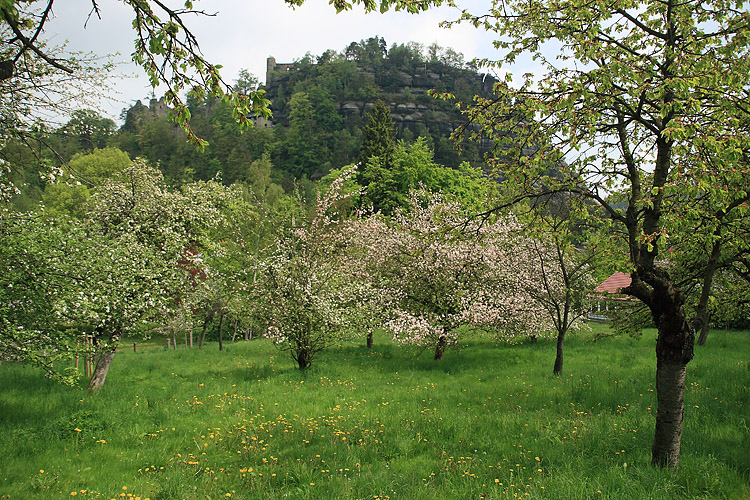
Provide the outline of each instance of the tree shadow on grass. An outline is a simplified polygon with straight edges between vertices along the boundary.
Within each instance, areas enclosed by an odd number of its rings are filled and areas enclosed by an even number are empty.
[[[505,367],[517,365],[535,356],[534,350],[543,349],[554,353],[554,347],[550,340],[545,343],[541,341],[533,345],[523,344],[511,344],[486,340],[473,340],[464,342],[457,348],[448,349],[443,359],[435,361],[432,349],[419,348],[399,345],[389,341],[377,342],[371,350],[363,344],[343,344],[324,352],[321,356],[321,362],[327,365],[338,365],[340,369],[371,369],[381,373],[391,373],[408,371],[433,372],[453,375],[479,368],[501,365]]]
[[[52,419],[68,411],[80,397],[81,391],[80,387],[67,388],[56,381],[45,377],[38,369],[30,366],[13,363],[4,362],[0,368],[0,431],[5,435],[12,431],[41,428]],[[8,432],[3,432],[4,427]]]

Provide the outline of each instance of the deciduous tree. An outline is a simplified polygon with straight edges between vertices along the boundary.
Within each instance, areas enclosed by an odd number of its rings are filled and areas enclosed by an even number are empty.
[[[187,250],[195,246],[201,247],[206,227],[216,223],[220,215],[211,196],[222,191],[217,187],[202,195],[197,189],[187,194],[168,190],[160,173],[140,160],[136,161],[101,187],[92,198],[91,209],[85,222],[86,236],[74,244],[70,260],[78,269],[78,282],[69,295],[61,298],[60,315],[76,319],[78,323],[90,325],[96,336],[97,364],[88,388],[95,391],[103,385],[119,341],[127,333],[148,334],[149,329],[166,321],[179,308],[184,290],[192,288],[189,272],[181,263]]]
[[[472,213],[458,202],[448,201],[438,194],[423,191],[412,193],[406,206],[398,210],[390,221],[379,215],[362,218],[354,231],[356,240],[367,256],[364,264],[370,277],[387,300],[386,305],[390,313],[387,325],[398,342],[434,349],[434,359],[442,359],[446,348],[457,344],[462,331],[459,326],[470,325],[495,329],[502,338],[512,338],[523,333],[541,335],[550,330],[548,318],[540,314],[528,290],[541,284],[536,261],[516,251],[523,237],[520,225],[513,217],[496,217],[491,221],[472,221]]]
[[[76,375],[72,368],[71,358],[75,356],[78,332],[61,321],[58,312],[59,297],[68,295],[77,284],[77,275],[68,263],[72,242],[78,238],[70,236],[75,228],[63,222],[50,220],[36,213],[16,214],[5,213],[0,220],[0,259],[3,263],[3,271],[0,277],[0,359],[25,362],[39,367],[48,375],[69,384],[73,383]]]
[[[319,195],[314,214],[307,220],[298,220],[291,232],[280,234],[276,251],[261,261],[264,285],[262,290],[266,303],[266,319],[269,325],[268,335],[281,350],[289,354],[301,370],[309,367],[316,355],[329,346],[354,334],[358,325],[365,325],[362,316],[368,309],[362,307],[367,283],[354,279],[348,261],[343,255],[345,238],[341,231],[342,217],[338,211],[339,203],[348,195],[341,192],[344,184],[355,173],[350,168],[334,181],[325,195]]]
[[[534,261],[538,269],[538,282],[533,282],[527,291],[538,306],[540,311],[548,316],[557,333],[556,354],[553,370],[554,375],[561,375],[563,367],[565,337],[568,332],[582,327],[582,321],[589,309],[588,297],[595,285],[592,277],[593,265],[604,256],[593,249],[598,246],[595,237],[585,231],[584,223],[591,209],[581,199],[564,194],[539,198],[529,207],[524,220],[525,231],[530,237],[521,241],[517,251]]]
[[[617,234],[622,236],[630,258],[632,284],[623,291],[646,304],[658,329],[656,383],[658,402],[652,456],[654,466],[678,466],[683,416],[686,366],[693,357],[696,324],[686,302],[686,293],[668,266],[663,265],[668,250],[685,251],[698,236],[714,242],[717,225],[728,213],[747,220],[749,192],[747,188],[749,143],[746,128],[750,87],[750,49],[747,42],[750,25],[750,15],[742,2],[711,1],[582,2],[578,0],[534,2],[495,0],[485,15],[464,14],[462,19],[497,34],[497,48],[506,52],[500,66],[531,55],[543,68],[536,79],[528,74],[520,81],[497,84],[495,100],[481,100],[468,110],[470,118],[483,126],[481,131],[502,143],[502,154],[496,155],[495,164],[509,181],[526,189],[524,197],[565,190],[595,200],[607,213]],[[695,255],[704,287],[712,286],[711,253]],[[706,225],[688,227],[669,224],[685,214],[693,220],[698,213]],[[567,162],[554,177],[547,175],[548,168],[564,158]]]

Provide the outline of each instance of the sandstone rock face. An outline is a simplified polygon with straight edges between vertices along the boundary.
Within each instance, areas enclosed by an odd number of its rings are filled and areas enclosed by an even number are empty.
[[[432,70],[426,66],[416,68],[414,75],[402,70],[367,67],[358,67],[357,71],[375,83],[380,91],[370,100],[354,100],[336,99],[335,108],[344,119],[345,123],[350,120],[360,124],[366,119],[366,114],[372,107],[377,99],[382,99],[387,103],[401,135],[408,129],[415,135],[422,134],[427,130],[432,134],[449,135],[457,128],[464,124],[465,118],[455,109],[455,103],[437,100],[427,94],[431,91],[458,93],[463,89],[476,89],[476,93],[485,96],[490,96],[496,79],[488,75],[482,75],[470,70],[453,69],[442,71]],[[283,106],[293,91],[291,87],[300,86],[300,76],[294,73],[300,69],[294,64],[279,63],[272,57],[267,60],[267,69],[265,89],[268,97],[272,102],[273,118],[271,124],[288,125],[288,110]],[[489,146],[484,144],[480,149],[484,149]]]

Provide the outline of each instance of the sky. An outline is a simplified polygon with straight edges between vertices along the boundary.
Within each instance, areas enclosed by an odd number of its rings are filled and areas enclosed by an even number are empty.
[[[464,24],[450,29],[438,27],[441,20],[455,20],[461,13],[455,8],[439,7],[417,15],[399,12],[365,14],[361,7],[337,14],[327,0],[307,0],[304,6],[292,9],[281,0],[199,0],[194,2],[194,7],[216,15],[187,18],[188,25],[198,39],[205,58],[212,63],[223,65],[222,75],[227,82],[235,81],[240,69],[245,68],[262,82],[265,78],[266,58],[273,55],[279,63],[292,62],[308,54],[319,55],[329,48],[341,52],[352,42],[378,36],[384,38],[389,48],[394,43],[417,42],[427,46],[434,42],[462,53],[467,61],[477,57],[499,58],[500,54],[492,46],[493,35]],[[139,99],[148,101],[153,92],[141,70],[130,61],[135,34],[131,27],[132,11],[118,0],[98,0],[102,19],[90,15],[92,0],[66,0],[55,4],[55,16],[46,27],[46,35],[54,44],[68,41],[70,49],[102,55],[119,53],[117,60],[123,62],[115,76],[117,94],[113,100],[102,105],[101,113],[117,119],[121,111]],[[488,0],[459,0],[459,5],[481,13],[490,4]],[[180,5],[173,0],[169,5]]]

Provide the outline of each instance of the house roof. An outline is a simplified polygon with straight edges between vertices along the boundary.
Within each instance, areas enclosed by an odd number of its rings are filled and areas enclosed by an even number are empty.
[[[595,289],[595,292],[602,294],[622,294],[622,290],[631,284],[631,275],[621,272],[615,272]]]

